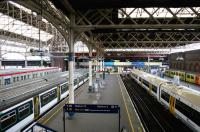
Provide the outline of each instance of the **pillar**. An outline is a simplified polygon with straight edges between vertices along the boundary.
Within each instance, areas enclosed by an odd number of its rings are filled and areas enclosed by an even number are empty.
[[[102,59],[100,59],[100,71],[102,71]]]
[[[150,73],[150,56],[148,54],[148,73]]]
[[[102,62],[103,71],[105,71],[104,62],[104,58]]]
[[[68,61],[69,77],[69,85],[68,83],[69,87],[69,102],[70,104],[74,104],[74,32],[72,28],[73,24],[74,26],[75,20],[75,16],[72,14],[70,14],[70,25],[69,40],[69,57]]]
[[[89,89],[92,90],[92,45],[89,45]]]

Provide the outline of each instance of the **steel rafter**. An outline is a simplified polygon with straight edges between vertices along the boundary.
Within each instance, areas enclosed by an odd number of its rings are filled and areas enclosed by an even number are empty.
[[[76,24],[73,29],[81,30],[86,32],[91,30],[96,41],[95,43],[101,44],[105,48],[125,48],[123,47],[131,48],[135,48],[143,47],[154,48],[159,47],[163,48],[165,47],[169,48],[188,44],[200,42],[200,33],[199,29],[200,19],[200,12],[199,8],[195,7],[185,8],[154,8],[153,10],[149,10],[149,8],[133,8],[128,13],[126,8],[122,8],[117,10],[115,9],[92,9],[79,11],[76,15]],[[192,14],[191,16],[183,17],[184,13]],[[167,17],[157,17],[164,14]],[[147,16],[140,16],[143,12]],[[121,16],[120,18],[118,12],[121,12]],[[133,13],[137,17],[133,17]],[[82,20],[85,23],[81,23]]]

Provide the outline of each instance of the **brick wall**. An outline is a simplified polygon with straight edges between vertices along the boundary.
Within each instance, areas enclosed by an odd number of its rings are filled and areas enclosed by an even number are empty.
[[[169,60],[170,68],[173,69],[182,70],[190,72],[196,72],[200,73],[200,50],[196,50],[194,51],[190,51],[182,53],[174,53],[169,56]],[[175,59],[179,56],[179,57],[181,56],[185,59],[182,61],[179,60],[179,61]]]

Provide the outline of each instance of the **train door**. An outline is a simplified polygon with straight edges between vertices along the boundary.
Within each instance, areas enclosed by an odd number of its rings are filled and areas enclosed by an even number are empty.
[[[169,104],[170,107],[169,108],[170,113],[174,114],[175,112],[175,101],[176,101],[175,97],[171,96],[170,95]]]
[[[40,107],[39,96],[35,96],[34,99],[34,119],[37,119],[39,117],[40,113]]]

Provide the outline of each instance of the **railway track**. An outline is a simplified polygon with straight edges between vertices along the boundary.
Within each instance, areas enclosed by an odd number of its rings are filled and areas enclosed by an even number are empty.
[[[184,132],[188,132],[192,131],[191,129],[184,124],[178,119],[172,115],[169,111],[165,109],[163,105],[162,105],[145,90],[146,89],[141,88],[141,86],[129,76],[125,77],[122,78],[122,79],[130,96],[137,111],[143,125],[145,129],[145,131],[150,132],[175,132],[179,131]]]

